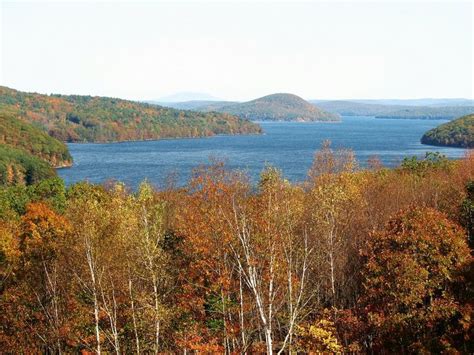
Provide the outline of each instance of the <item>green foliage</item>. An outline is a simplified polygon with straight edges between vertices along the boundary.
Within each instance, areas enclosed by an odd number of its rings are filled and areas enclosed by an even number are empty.
[[[437,152],[427,152],[424,159],[419,159],[415,156],[409,157],[405,157],[401,165],[401,169],[420,174],[422,174],[428,170],[433,169],[445,169],[449,168],[449,161],[446,156]]]
[[[56,174],[50,165],[45,161],[28,153],[23,150],[14,148],[0,144],[0,185],[31,184],[36,183],[43,179],[54,177]]]
[[[21,118],[42,128],[52,136],[62,141],[75,142],[102,142],[136,140],[146,140],[175,137],[193,137],[210,136],[218,134],[238,134],[261,133],[261,129],[258,125],[231,115],[212,112],[207,113],[178,110],[142,103],[105,97],[50,95],[52,96],[21,92],[4,87],[0,87],[0,110],[7,110]]]
[[[474,249],[474,181],[470,180],[466,185],[467,195],[462,204],[462,217],[463,223],[467,230],[468,234],[468,239],[471,249]]]
[[[49,179],[43,180],[33,185],[28,186],[20,185],[0,187],[0,220],[11,217],[12,213],[15,215],[23,215],[26,210],[26,206],[31,202],[35,202],[40,201],[46,203],[57,212],[62,212],[66,205],[66,191],[64,181],[58,177],[54,177]]]
[[[31,192],[32,199],[36,201],[40,201],[45,202],[57,212],[64,212],[66,205],[66,189],[64,181],[58,177],[47,179],[42,181],[35,185],[30,188]]]
[[[8,109],[0,109],[0,145],[4,145],[23,150],[39,158],[48,162],[52,167],[70,165],[73,160],[65,144],[51,137],[46,133],[40,129],[17,118]]]
[[[421,143],[430,145],[443,146],[448,146],[470,148],[474,148],[474,114],[469,114],[471,115],[464,116],[450,122],[441,125],[425,133],[421,139]]]
[[[31,200],[30,192],[28,186],[19,185],[14,186],[6,187],[0,187],[0,219],[8,219],[25,213],[26,206]]]
[[[57,176],[52,167],[67,166],[72,163],[72,158],[69,153],[67,146],[63,143],[51,137],[46,133],[40,129],[17,118],[18,115],[13,114],[11,110],[0,106],[0,185],[29,184],[33,184],[45,179]]]

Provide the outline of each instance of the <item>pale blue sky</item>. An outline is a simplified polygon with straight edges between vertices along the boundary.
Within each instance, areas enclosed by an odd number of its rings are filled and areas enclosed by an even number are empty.
[[[245,100],[276,92],[291,92],[308,99],[372,98],[473,97],[473,11],[471,2],[415,3],[363,2],[344,3],[334,2],[297,3],[243,2],[208,3],[196,1],[190,3],[174,2],[116,3],[91,1],[75,3],[10,2],[3,0],[1,7],[1,61],[0,84],[22,90],[44,93],[85,94],[109,96],[133,99],[153,99],[183,91],[204,92],[224,99]]]

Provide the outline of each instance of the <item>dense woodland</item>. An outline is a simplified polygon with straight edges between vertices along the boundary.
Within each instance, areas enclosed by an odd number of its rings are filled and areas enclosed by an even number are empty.
[[[65,144],[51,137],[46,133],[40,129],[35,127],[28,123],[16,118],[9,110],[4,109],[0,111],[0,185],[31,184],[56,175],[52,167],[60,167],[72,165],[72,158]]]
[[[19,185],[32,184],[38,182],[44,179],[56,176],[56,172],[50,164],[42,159],[35,156],[22,149],[18,149],[7,145],[0,144],[0,185]]]
[[[0,111],[0,144],[22,149],[48,162],[55,167],[71,165],[72,158],[65,144],[51,137],[46,133],[40,129],[17,118],[13,115],[5,111]]]
[[[422,144],[427,144],[439,146],[448,146],[468,148],[474,148],[474,114],[464,116],[447,123],[439,126],[425,133],[421,140]]]
[[[398,169],[384,169],[376,158],[370,160],[370,170],[358,170],[352,151],[333,150],[326,144],[316,154],[306,182],[299,184],[288,183],[277,169],[265,168],[257,185],[252,185],[243,172],[227,170],[221,162],[199,168],[186,186],[156,189],[144,182],[136,192],[117,182],[103,186],[81,183],[66,188],[58,177],[27,186],[2,187],[0,193],[0,347],[6,352],[24,353],[97,352],[134,353],[199,351],[210,352],[391,352],[395,353],[424,352],[472,353],[474,349],[473,315],[474,267],[469,241],[474,231],[474,157],[471,153],[463,160],[452,162],[437,154],[429,154],[425,159],[407,158]]]
[[[261,133],[261,128],[255,123],[227,114],[213,112],[209,113],[202,113],[168,108],[136,102],[112,98],[70,95],[45,95],[21,92],[5,87],[0,87],[0,112],[7,111],[16,117],[40,127],[53,137],[61,141],[72,142],[106,142],[132,140],[145,140],[165,138],[210,136],[218,134],[238,134]]]

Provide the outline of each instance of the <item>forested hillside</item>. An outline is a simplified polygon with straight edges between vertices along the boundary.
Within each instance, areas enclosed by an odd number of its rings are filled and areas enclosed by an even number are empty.
[[[195,109],[202,111],[213,111],[224,112],[238,116],[242,118],[254,120],[285,121],[336,121],[340,120],[339,115],[325,111],[297,96],[292,94],[281,93],[269,95],[250,101],[241,103],[225,102],[215,102],[205,106],[200,106]]]
[[[56,174],[53,168],[44,160],[27,152],[22,149],[17,149],[7,145],[0,144],[0,185],[16,185],[33,184],[48,178],[54,177]]]
[[[31,184],[50,177],[55,176],[54,167],[62,167],[72,165],[72,159],[65,144],[51,137],[42,130],[14,117],[11,113],[4,109],[0,109],[0,184]]]
[[[241,171],[229,171],[220,163],[198,169],[185,187],[155,190],[146,182],[134,193],[118,182],[100,186],[83,182],[66,188],[59,178],[47,180],[29,187],[19,186],[0,189],[0,347],[4,353],[277,353],[473,353],[474,265],[468,241],[474,234],[474,155],[453,163],[438,154],[430,154],[424,159],[409,158],[395,170],[384,169],[375,158],[370,162],[372,170],[357,170],[353,153],[345,150],[333,151],[327,143],[316,154],[306,182],[297,185],[289,183],[276,168],[266,168],[255,187]]]
[[[447,146],[469,148],[474,148],[474,114],[464,116],[447,123],[441,125],[425,133],[421,139],[421,143],[438,146]]]
[[[72,163],[72,158],[65,144],[51,137],[46,133],[40,129],[33,126],[21,120],[16,118],[10,113],[5,110],[0,110],[0,144],[6,145],[22,149],[50,163],[51,166],[56,167],[67,166]]]
[[[42,128],[52,136],[62,141],[71,142],[105,142],[131,140],[143,140],[176,137],[188,137],[209,136],[219,134],[238,134],[261,133],[261,128],[253,123],[228,114],[214,113],[201,113],[179,110],[113,98],[84,96],[48,95],[26,93],[0,86],[0,110],[7,110],[21,118]]]

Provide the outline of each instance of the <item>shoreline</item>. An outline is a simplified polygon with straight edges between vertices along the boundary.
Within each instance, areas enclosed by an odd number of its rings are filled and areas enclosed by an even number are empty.
[[[62,142],[66,144],[66,145],[71,144],[119,144],[123,143],[144,142],[149,142],[167,140],[171,140],[194,139],[198,139],[219,137],[234,136],[254,136],[265,135],[266,133],[262,131],[261,133],[251,133],[247,134],[243,133],[235,134],[219,134],[203,136],[191,137],[170,137],[160,138],[144,139],[113,141],[87,142],[89,141],[81,142]]]

